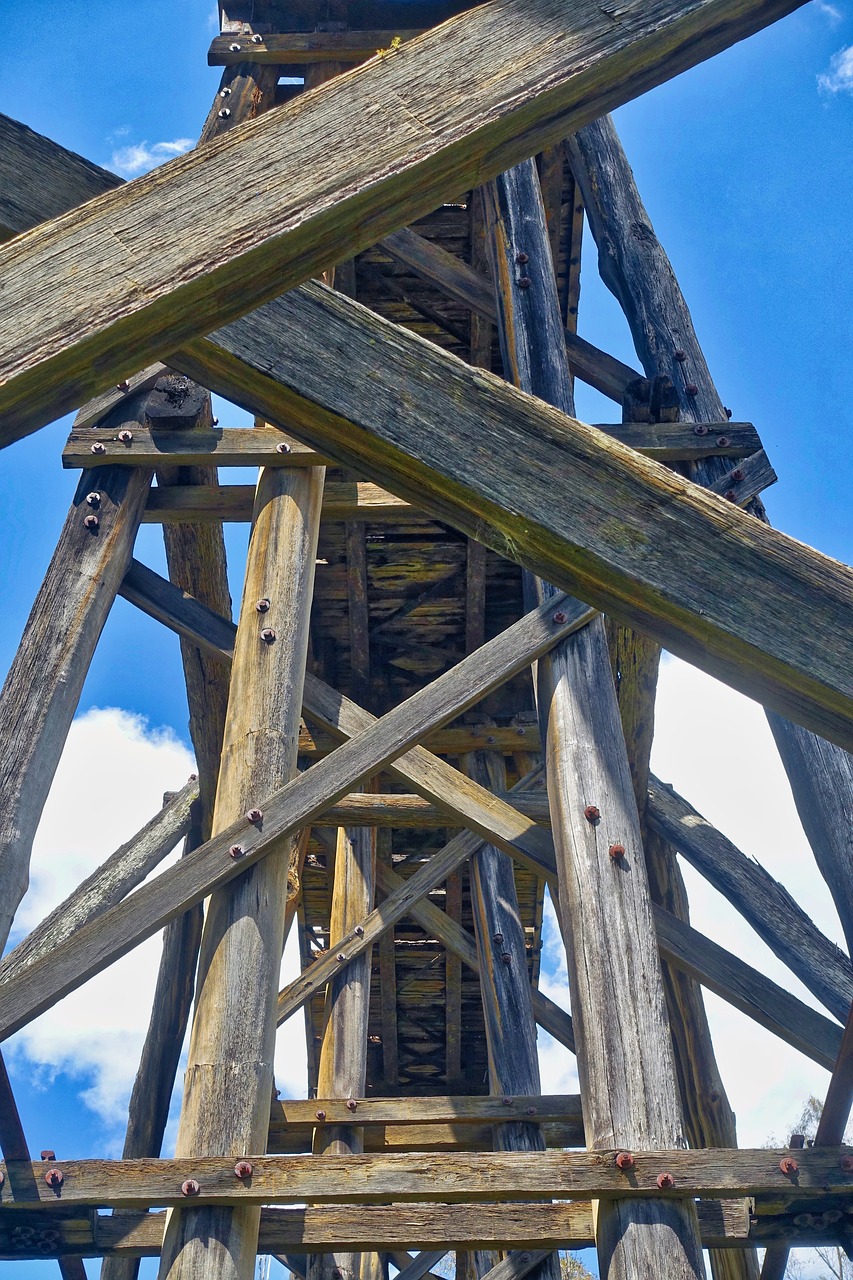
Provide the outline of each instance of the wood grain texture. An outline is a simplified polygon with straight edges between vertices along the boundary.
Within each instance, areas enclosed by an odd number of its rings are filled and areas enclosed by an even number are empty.
[[[849,570],[769,528],[674,473],[420,340],[392,327],[349,300],[312,284],[205,340],[180,353],[179,365],[220,392],[288,423],[300,438],[434,515],[647,633],[686,659],[839,742],[851,741],[852,678],[839,639],[849,627],[853,577]],[[489,433],[490,474],[484,477],[479,449],[485,422]],[[383,342],[382,377],[376,373],[376,347]],[[315,336],[322,331],[327,342],[319,353]],[[546,476],[550,502],[540,501]]]
[[[5,944],[15,911],[27,887],[31,846],[99,636],[130,559],[151,478],[151,472],[130,473],[124,469],[110,467],[86,473],[79,484],[54,553],[25,628],[23,639],[0,695],[0,732],[5,743],[15,743],[15,751],[5,751],[0,769],[0,941]],[[86,498],[91,491],[100,494],[97,508],[87,505]],[[84,520],[96,516],[96,527],[86,527]]]
[[[0,332],[0,401],[6,445],[163,354],[308,278],[570,132],[606,111],[738,41],[797,8],[802,0],[623,0],[618,21],[591,0],[576,5],[569,30],[562,0],[531,0],[520,14],[515,0],[493,0],[296,100],[275,113],[250,121],[203,148],[22,236],[0,251],[4,288]],[[222,217],[198,217],[216,188]],[[62,274],[51,268],[58,255],[68,266]],[[358,145],[353,145],[352,120],[358,120]]]
[[[254,485],[229,485],[184,486],[161,490],[151,489],[142,523],[170,523],[224,521],[248,522],[251,518],[254,496]],[[348,482],[332,481],[325,485],[322,512],[323,520],[393,523],[404,519],[408,523],[426,523],[429,519],[404,500],[369,482]]]
[[[375,56],[379,50],[389,50],[394,40],[401,44],[422,33],[418,29],[372,30],[264,33],[256,39],[248,36],[240,37],[228,34],[215,37],[208,52],[208,66],[229,66],[242,62],[269,63],[279,67],[292,64],[306,65],[318,62],[358,63]]]

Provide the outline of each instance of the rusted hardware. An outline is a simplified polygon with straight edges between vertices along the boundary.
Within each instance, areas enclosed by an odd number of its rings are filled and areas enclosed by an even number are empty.
[[[85,517],[83,522],[84,526],[91,531],[98,529],[100,523],[99,518],[96,514],[92,513]]]
[[[218,117],[224,119],[230,118],[231,114],[231,110],[226,107],[220,109],[218,113]]]
[[[635,1163],[633,1155],[629,1152],[625,1151],[621,1151],[616,1154],[615,1161],[616,1165],[619,1170],[624,1172],[633,1168]]]
[[[249,1161],[241,1160],[236,1163],[234,1169],[235,1176],[239,1179],[244,1179],[251,1178],[253,1174],[253,1166]]]
[[[340,963],[344,963],[347,958],[345,953],[341,952],[337,954],[337,961]]]
[[[588,822],[593,823],[600,819],[600,811],[596,805],[587,805],[584,810],[584,817]]]
[[[64,1177],[62,1171],[57,1168],[50,1168],[45,1172],[44,1179],[47,1185],[56,1191],[63,1185]]]
[[[122,392],[126,392],[130,389],[130,385],[127,380],[123,380],[116,384],[116,390]]]
[[[516,263],[520,265],[526,265],[529,261],[529,255],[522,251],[521,251],[516,254]]]
[[[567,614],[563,611],[557,611],[553,616],[553,620],[556,624],[560,625],[564,624],[567,620]]]
[[[724,407],[724,412],[728,420],[731,420],[733,413],[732,409],[728,408],[729,407]]]
[[[846,1154],[840,1157],[839,1164],[841,1170],[848,1173],[853,1172],[853,1155]]]
[[[685,387],[685,391],[688,396],[693,397],[697,396],[699,392],[699,388],[697,384],[693,383],[688,383]]]
[[[512,962],[512,956],[510,952],[505,951],[501,953],[501,960],[504,965],[509,966]]]
[[[502,943],[504,939],[504,935],[500,932],[496,932],[493,936],[493,941],[498,944]]]
[[[703,436],[708,434],[708,429],[705,425],[701,424],[696,424],[693,429],[693,433],[698,436]]]
[[[727,447],[730,443],[730,438],[724,435],[722,435],[717,438],[717,445],[722,448]]]
[[[676,349],[673,354],[675,360],[680,363],[684,363],[687,359],[687,354],[684,350],[680,349]]]
[[[261,631],[261,638],[265,644],[272,644],[276,638],[276,633],[274,629],[270,628],[266,628]]]
[[[90,447],[90,452],[96,455],[100,455],[106,453],[106,448],[104,444],[100,442],[95,442]]]
[[[744,478],[744,472],[742,468],[737,468],[732,471],[730,476],[731,480],[740,483]]]
[[[526,1108],[526,1113],[528,1116],[532,1116],[536,1114],[536,1107],[531,1105]]]
[[[797,1174],[799,1170],[798,1162],[791,1157],[785,1156],[780,1160],[779,1165],[781,1172],[787,1176],[791,1176]]]
[[[286,442],[281,442],[276,445],[276,451],[280,454],[288,454],[291,450],[291,446]]]
[[[251,808],[246,814],[246,819],[249,824],[257,824],[261,822],[263,818],[263,811],[257,808]]]
[[[200,1191],[200,1185],[197,1180],[190,1178],[182,1182],[181,1191],[184,1196],[189,1197],[198,1195]]]
[[[615,843],[610,846],[608,851],[611,858],[615,860],[624,857],[625,853],[625,848],[623,844],[619,843]]]
[[[43,1161],[54,1161],[56,1157],[55,1151],[48,1149],[40,1151],[40,1159]]]
[[[229,847],[229,856],[233,859],[238,859],[244,856],[245,851],[241,845],[236,844]]]
[[[671,1189],[675,1184],[675,1180],[673,1176],[670,1172],[661,1172],[656,1179],[656,1184],[660,1190]]]
[[[360,937],[364,935],[364,926],[360,925],[355,926],[353,931],[355,935]]]
[[[726,491],[724,495],[725,499],[733,503],[737,502],[737,495],[736,491],[731,489]]]
[[[356,1112],[358,1105],[358,1101],[354,1098],[349,1098],[346,1102],[347,1109],[351,1112]]]
[[[520,278],[517,283],[520,289],[526,289],[530,288],[532,283],[530,278],[525,276]]]
[[[322,1122],[326,1120],[326,1114],[325,1110],[317,1110],[315,1114],[317,1120]]]
[[[256,611],[262,614],[270,610],[271,604],[269,598],[261,598],[256,603]]]
[[[511,1107],[513,1104],[513,1099],[507,1095],[502,1098],[502,1105],[506,1107]]]
[[[128,444],[132,443],[133,439],[133,432],[127,429],[122,429],[118,434],[118,439],[121,443]]]

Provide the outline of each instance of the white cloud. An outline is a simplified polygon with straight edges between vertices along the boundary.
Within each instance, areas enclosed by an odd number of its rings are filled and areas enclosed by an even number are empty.
[[[113,170],[126,177],[135,177],[152,169],[170,159],[187,151],[194,146],[194,139],[179,138],[172,141],[162,141],[150,144],[146,141],[121,147],[113,151],[110,164]]]
[[[821,90],[832,94],[842,92],[853,93],[853,46],[848,46],[835,53],[830,60],[828,71],[818,76],[818,85]]]
[[[815,6],[818,11],[827,18],[832,26],[836,26],[841,21],[843,16],[840,10],[833,4],[828,2],[828,0],[813,0]]]

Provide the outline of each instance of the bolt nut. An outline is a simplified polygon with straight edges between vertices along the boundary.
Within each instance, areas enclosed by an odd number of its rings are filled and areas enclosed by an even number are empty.
[[[233,53],[240,52],[241,50],[241,45],[238,43],[233,43],[229,45],[229,51]]]
[[[619,843],[615,843],[610,846],[608,851],[610,857],[615,860],[621,859],[625,854],[625,848],[623,844]]]
[[[567,614],[561,610],[554,613],[553,618],[553,623],[560,625],[567,623]]]
[[[94,491],[86,495],[85,501],[88,506],[94,508],[99,508],[101,501],[101,493]]]
[[[276,451],[280,454],[288,454],[291,450],[291,446],[286,442],[281,442],[276,445]]]
[[[257,601],[255,608],[258,613],[265,613],[271,608],[271,601],[267,598],[262,598]]]
[[[536,1114],[536,1107],[531,1105],[526,1108],[526,1113],[528,1116],[532,1116]]]
[[[593,823],[600,819],[600,811],[598,807],[594,805],[587,805],[584,809],[584,817],[588,822]]]
[[[231,110],[225,106],[224,108],[220,109],[218,113],[218,117],[224,119],[230,118],[231,114]]]
[[[617,1168],[624,1172],[633,1168],[635,1163],[633,1155],[626,1151],[621,1151],[616,1154],[615,1161]]]
[[[61,1170],[57,1168],[49,1168],[44,1175],[44,1180],[48,1186],[56,1190],[60,1188],[64,1182],[64,1176]]]
[[[671,1189],[675,1184],[675,1180],[673,1176],[670,1172],[661,1172],[656,1179],[656,1184],[660,1190]]]
[[[744,480],[744,472],[742,468],[738,467],[731,472],[730,477],[731,480],[738,483]]]
[[[781,1172],[787,1176],[796,1175],[799,1171],[799,1167],[797,1161],[790,1157],[786,1156],[780,1160],[779,1165]]]
[[[496,932],[493,936],[493,941],[497,944],[502,943],[504,939],[504,935],[500,932]]]
[[[839,1159],[839,1165],[842,1171],[849,1173],[853,1172],[853,1155],[845,1154]]]
[[[254,33],[251,38],[251,42],[255,44],[260,44],[262,41],[262,37],[259,33]]]
[[[54,1150],[46,1149],[40,1152],[40,1159],[43,1161],[53,1161],[57,1158]]]
[[[326,1114],[325,1110],[317,1110],[315,1114],[318,1121],[324,1122],[326,1119]]]
[[[532,282],[529,277],[524,276],[518,279],[517,283],[519,288],[525,290],[530,288]]]
[[[504,1096],[502,1099],[502,1105],[506,1107],[511,1107],[513,1104],[513,1099],[509,1096]]]
[[[236,844],[229,847],[229,855],[232,859],[236,860],[244,856],[245,851],[241,845]]]
[[[705,425],[701,424],[696,424],[693,429],[693,433],[697,436],[703,436],[708,434],[708,429]]]
[[[276,640],[276,633],[274,629],[270,628],[266,628],[261,631],[261,638],[264,643],[271,644]]]
[[[697,396],[699,393],[699,388],[697,384],[693,383],[688,383],[685,387],[685,391],[688,396],[693,397]]]
[[[686,362],[687,358],[687,353],[682,349],[676,349],[673,353],[673,357],[677,362],[682,363]]]
[[[338,953],[336,958],[339,963],[344,963],[347,959],[346,954],[342,952]]]
[[[90,450],[91,454],[100,455],[106,453],[106,446],[100,442],[96,442],[91,445]]]
[[[198,1195],[200,1191],[200,1185],[197,1180],[191,1178],[184,1181],[181,1186],[181,1192],[185,1197],[190,1197]]]
[[[127,429],[122,429],[118,434],[118,440],[125,444],[130,444],[133,440],[133,433]]]
[[[507,966],[511,965],[512,961],[512,956],[510,952],[501,952],[501,960],[503,964]]]
[[[362,925],[356,925],[353,932],[354,932],[356,936],[360,937],[364,935],[364,929]]]
[[[730,443],[730,438],[724,435],[718,437],[716,442],[718,446],[722,448],[727,447]]]
[[[217,416],[213,416],[211,420],[211,425],[216,428],[219,424],[219,419]]]
[[[529,261],[529,255],[524,252],[520,252],[516,254],[516,263],[520,265],[526,265]]]
[[[84,526],[91,531],[94,531],[98,529],[100,523],[99,518],[96,514],[91,513],[84,517],[83,522]]]
[[[232,91],[231,87],[224,87],[219,93],[219,98],[225,98],[231,95]]]
[[[737,503],[737,494],[735,490],[731,489],[725,492],[724,495],[725,499],[733,503]]]
[[[358,1104],[357,1100],[354,1098],[349,1098],[346,1102],[346,1107],[350,1112],[354,1112],[357,1110]]]
[[[253,1174],[253,1166],[249,1161],[241,1160],[236,1163],[234,1169],[235,1176],[239,1179],[251,1178]]]
[[[130,390],[130,385],[128,380],[122,380],[116,384],[116,390],[125,393]]]
[[[251,824],[256,824],[261,822],[263,818],[263,811],[257,808],[251,808],[246,814],[246,821]]]
[[[724,407],[724,412],[728,420],[731,420],[733,413],[732,409],[728,408],[729,407]]]

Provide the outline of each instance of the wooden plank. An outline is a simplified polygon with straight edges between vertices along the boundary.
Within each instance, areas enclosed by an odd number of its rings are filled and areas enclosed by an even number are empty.
[[[380,990],[380,1007],[383,1073],[383,1080],[389,1086],[397,1086],[399,1082],[399,1052],[397,1028],[397,1002],[396,957],[394,930],[393,925],[383,931],[378,941]],[[382,834],[377,869],[378,882],[384,897],[388,892],[388,878],[392,861],[390,835],[386,832]]]
[[[668,470],[491,377],[397,329],[348,300],[312,284],[216,334],[216,342],[194,343],[192,362],[183,350],[179,363],[219,391],[289,422],[298,436],[454,526],[587,599],[725,681],[784,710],[823,735],[842,743],[853,741],[851,671],[834,640],[848,628],[853,572],[758,522]],[[480,441],[484,421],[488,422],[491,466],[486,486],[481,466]],[[377,345],[394,333],[393,344],[383,348],[382,381],[373,378]],[[319,355],[316,335],[336,336]],[[550,503],[541,503],[542,476],[547,475]],[[659,557],[646,554],[652,544],[662,550]],[[398,413],[401,397],[406,397],[407,414]]]
[[[79,484],[54,553],[25,628],[23,639],[0,695],[0,733],[4,742],[15,744],[15,750],[4,752],[0,775],[0,941],[5,944],[15,911],[27,887],[31,846],[100,633],[128,564],[151,478],[150,472],[111,467],[86,473]]]
[[[363,1127],[364,1151],[370,1153],[394,1152],[457,1151],[493,1151],[493,1125],[458,1125],[449,1122],[444,1124],[424,1125],[367,1125]],[[276,1126],[270,1130],[267,1152],[279,1154],[305,1154],[312,1150],[311,1134],[305,1130],[292,1130]],[[546,1146],[553,1149],[565,1149],[584,1145],[582,1123],[547,1122],[542,1125]]]
[[[189,339],[235,317],[434,208],[444,199],[504,169],[618,105],[797,9],[803,0],[624,0],[617,23],[592,0],[578,0],[569,30],[561,0],[531,0],[520,14],[515,0],[491,0],[300,99],[89,203],[75,218],[54,220],[1,250],[5,304],[0,319],[2,444],[8,444]],[[216,188],[222,217],[200,220],[198,214]],[[264,199],[245,200],[246,177]],[[59,256],[68,266],[61,274],[52,268]]]
[[[375,1201],[426,1202],[439,1198],[449,1204],[599,1198],[642,1199],[650,1205],[677,1202],[679,1197],[772,1196],[775,1203],[814,1199],[830,1194],[851,1200],[851,1174],[841,1168],[840,1160],[851,1148],[816,1147],[799,1152],[797,1177],[793,1179],[779,1168],[786,1149],[727,1149],[632,1151],[635,1162],[628,1176],[615,1165],[614,1149],[579,1152],[446,1153],[330,1156],[326,1157],[249,1155],[254,1170],[250,1179],[235,1178],[233,1156],[131,1161],[82,1160],[54,1162],[64,1178],[59,1196],[45,1183],[43,1163],[5,1162],[4,1216],[41,1207],[48,1214],[81,1205],[187,1207],[181,1184],[189,1177],[199,1182],[198,1205],[247,1206],[305,1201],[321,1204],[368,1204]],[[656,1181],[663,1170],[671,1173],[674,1185],[660,1189]]]
[[[222,485],[177,487],[161,490],[151,489],[142,523],[168,523],[222,521],[248,522],[251,518],[255,487],[251,485]],[[369,482],[333,482],[325,486],[322,513],[323,520],[423,523],[429,519],[406,501]]]
[[[496,1096],[467,1095],[371,1097],[354,1096],[346,1100],[326,1096],[316,1099],[274,1099],[271,1109],[271,1124],[312,1130],[317,1124],[316,1110],[325,1111],[325,1124],[351,1123],[355,1113],[360,1124],[411,1125],[425,1126],[452,1123],[460,1126],[504,1123],[528,1119],[530,1106],[536,1109],[537,1123],[564,1121],[578,1126],[581,1122],[581,1106],[579,1094],[545,1095],[530,1095]],[[358,1106],[355,1111],[347,1105],[354,1100]]]
[[[853,998],[853,966],[841,950],[825,936],[785,889],[759,863],[747,857],[670,787],[653,777],[649,794],[649,821],[745,918],[776,955],[787,965],[839,1021],[846,1020]]]
[[[421,34],[421,29],[404,29],[399,31],[390,30],[360,30],[268,33],[237,37],[232,34],[225,34],[214,38],[208,52],[208,66],[229,66],[241,62],[268,63],[279,67],[290,65],[308,65],[319,62],[359,63],[375,56],[380,51],[387,51]]]
[[[245,819],[235,821],[224,831],[91,924],[80,930],[50,957],[36,962],[23,976],[10,980],[0,994],[0,1036],[6,1036],[187,908],[234,878],[316,817],[360,779],[374,775],[402,755],[430,728],[452,719],[531,662],[574,628],[586,624],[591,611],[558,602],[527,616],[438,679],[266,799],[254,792],[245,808],[258,807],[264,811],[263,827],[247,826]],[[279,483],[296,483],[298,472],[278,472]],[[337,719],[342,713],[340,696],[332,694],[332,713]],[[530,840],[527,820],[519,818],[522,839]],[[260,598],[257,592],[249,601],[250,614],[257,620],[253,602]],[[320,682],[306,681],[316,693]],[[231,857],[232,847],[243,851]]]
[[[445,954],[445,1054],[447,1089],[461,1087],[462,1073],[461,1046],[462,1042],[462,961],[450,947],[446,947]],[[445,883],[445,914],[452,923],[461,929],[463,893],[463,875],[461,869],[450,874]],[[491,1148],[491,1129],[488,1133],[488,1148]],[[423,898],[421,906],[429,900]]]
[[[344,530],[346,565],[348,622],[350,648],[351,690],[356,701],[364,705],[371,701],[370,686],[371,653],[369,591],[365,532],[363,524],[347,521]]]

